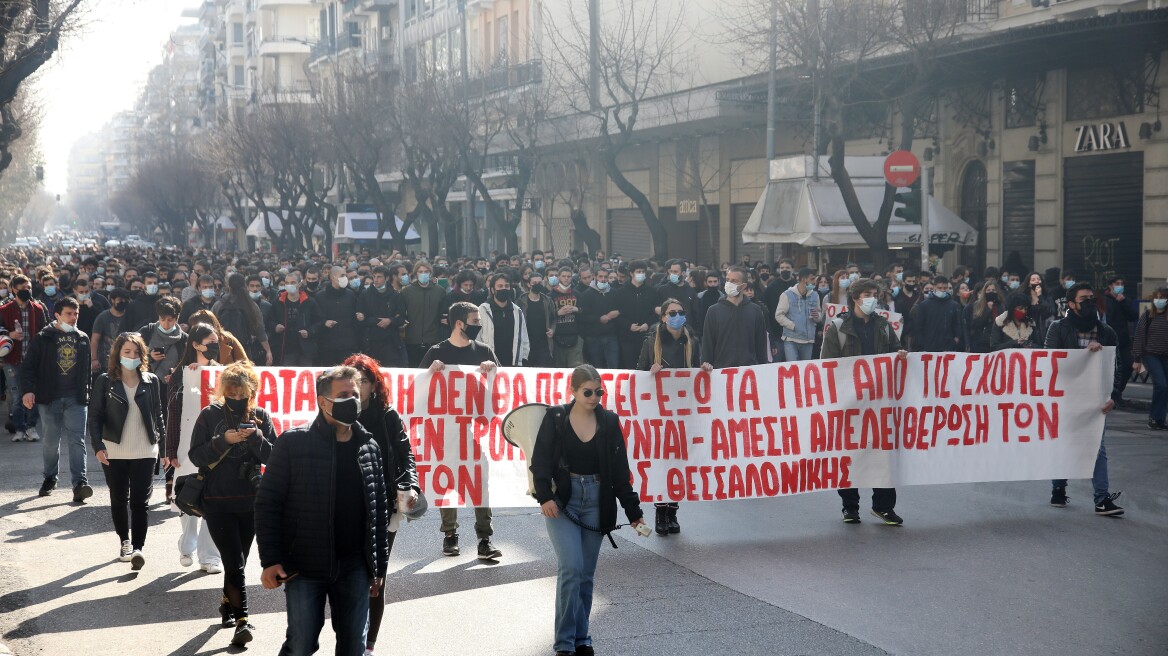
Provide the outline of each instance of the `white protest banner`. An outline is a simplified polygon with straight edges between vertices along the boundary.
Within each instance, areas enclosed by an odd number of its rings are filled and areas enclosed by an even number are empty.
[[[1105,424],[1101,409],[1111,393],[1114,347],[1100,351],[1009,350],[986,354],[915,353],[900,361],[894,354],[703,371],[678,369],[659,372],[602,371],[606,406],[622,417],[635,487],[644,501],[690,501],[770,497],[846,487],[891,487],[907,485],[1090,477]],[[509,410],[528,403],[560,404],[569,401],[569,370],[503,368],[486,377],[474,369],[449,367],[441,373],[404,369],[387,370],[395,408],[402,414],[414,446],[420,483],[436,505],[530,506],[523,454],[504,440],[499,427]],[[315,369],[260,367],[259,404],[272,412],[278,432],[309,423],[316,416]],[[208,368],[186,372],[182,430],[188,433],[200,408],[208,403],[218,369]]]
[[[899,313],[881,309],[877,309],[876,313],[889,321],[898,338],[902,338],[903,324],[903,316]],[[825,317],[824,330],[835,317],[848,311],[847,306],[841,304],[825,303],[824,308]]]

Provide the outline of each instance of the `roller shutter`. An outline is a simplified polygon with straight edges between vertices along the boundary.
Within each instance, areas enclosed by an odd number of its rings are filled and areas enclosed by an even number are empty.
[[[625,261],[636,259],[648,258],[652,252],[652,242],[650,232],[639,210],[633,209],[622,209],[608,211],[608,252],[613,255],[620,254]]]
[[[1035,160],[1023,160],[1004,163],[1003,169],[1003,192],[1002,263],[1009,263],[1011,254],[1016,251],[1025,267],[1025,271],[1018,272],[1020,276],[1033,270],[1035,242],[1034,233],[1035,209]]]
[[[1093,282],[1097,290],[1103,288],[1111,276],[1122,276],[1134,290],[1135,282],[1142,280],[1143,192],[1143,152],[1133,152],[1068,158],[1064,161],[1063,254],[1064,267],[1078,276],[1078,280]]]
[[[767,244],[759,243],[743,244],[742,239],[742,233],[757,203],[744,203],[732,205],[733,227],[732,233],[733,247],[733,262],[739,263],[744,255],[749,255],[751,262],[762,261],[766,259],[767,251]]]

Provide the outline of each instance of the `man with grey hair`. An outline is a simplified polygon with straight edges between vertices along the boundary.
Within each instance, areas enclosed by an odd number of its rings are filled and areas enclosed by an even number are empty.
[[[280,655],[315,654],[324,620],[324,603],[328,599],[339,654],[360,654],[364,651],[370,597],[377,595],[387,568],[389,507],[379,448],[371,434],[356,421],[360,412],[359,371],[342,365],[320,374],[316,384],[318,415],[310,425],[285,431],[273,449],[255,501],[256,535],[263,571],[260,582],[269,590],[285,585],[288,627]]]

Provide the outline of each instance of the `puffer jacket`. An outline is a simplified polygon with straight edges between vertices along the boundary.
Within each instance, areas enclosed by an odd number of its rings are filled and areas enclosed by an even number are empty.
[[[415,459],[409,437],[399,414],[392,406],[387,407],[371,403],[359,416],[358,422],[371,433],[380,450],[390,506],[392,510],[396,509],[396,498],[395,491],[421,490],[418,484]]]
[[[323,352],[329,352],[338,349],[354,350],[358,347],[356,314],[357,310],[357,295],[349,288],[337,289],[330,285],[314,297],[321,311],[320,321],[308,331],[319,336],[318,349]],[[337,321],[332,328],[325,327],[328,320]]]
[[[948,352],[965,350],[962,306],[950,298],[943,299],[929,297],[914,306],[909,319],[912,337],[912,350],[918,352]]]
[[[310,426],[289,430],[280,436],[272,452],[255,503],[256,539],[262,567],[280,564],[287,573],[297,573],[309,578],[331,578],[338,575],[333,532],[334,490],[336,447],[335,431],[319,414]],[[366,529],[369,541],[364,550],[370,577],[384,577],[388,560],[388,501],[380,450],[371,433],[357,422],[352,427],[352,439],[359,442],[357,457],[365,488]]]
[[[95,453],[106,450],[104,441],[120,444],[125,422],[129,412],[129,402],[125,394],[125,388],[119,380],[111,383],[108,373],[103,373],[96,379],[90,397],[87,419],[90,440]],[[151,373],[141,373],[141,381],[136,390],[134,400],[144,418],[147,435],[151,444],[156,444],[165,438],[166,428],[163,409],[164,404],[162,384],[159,378]]]
[[[269,413],[262,408],[255,408],[249,418],[232,416],[221,403],[212,403],[200,412],[193,427],[188,455],[191,463],[199,468],[205,477],[203,502],[206,512],[248,512],[252,510],[256,492],[249,479],[255,468],[269,460],[276,434]],[[245,420],[254,423],[257,429],[244,442],[229,444],[225,436],[226,430],[236,430]]]
[[[598,431],[593,439],[599,440],[600,473],[597,477],[600,483],[599,511],[600,515],[599,530],[609,538],[615,549],[616,545],[610,534],[616,527],[617,501],[621,504],[629,521],[633,522],[643,517],[638,494],[632,486],[625,440],[616,414],[598,405],[596,409]],[[556,498],[562,508],[570,502],[572,488],[569,471],[562,463],[565,426],[574,403],[549,407],[539,430],[531,458],[530,468],[533,478],[536,499],[541,504]]]

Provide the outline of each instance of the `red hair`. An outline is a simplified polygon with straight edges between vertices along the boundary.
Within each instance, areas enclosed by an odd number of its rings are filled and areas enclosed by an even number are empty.
[[[341,365],[355,368],[372,383],[374,397],[383,399],[387,407],[392,402],[389,386],[386,377],[382,374],[380,363],[375,359],[363,353],[358,353],[349,356]]]

